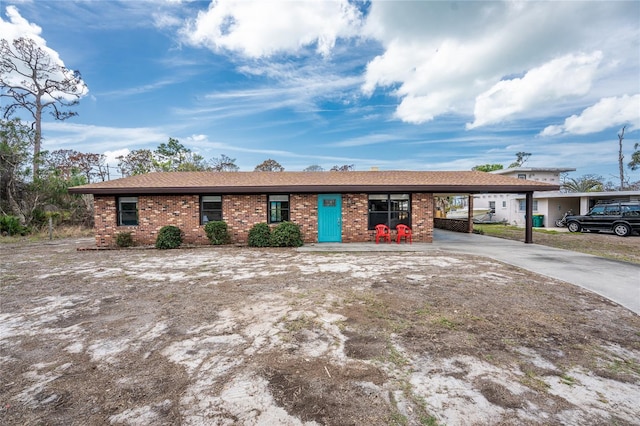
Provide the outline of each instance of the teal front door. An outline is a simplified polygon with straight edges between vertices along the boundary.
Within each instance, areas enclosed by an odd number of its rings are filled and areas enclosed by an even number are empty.
[[[341,201],[341,194],[320,194],[318,197],[318,242],[341,242],[342,224]]]

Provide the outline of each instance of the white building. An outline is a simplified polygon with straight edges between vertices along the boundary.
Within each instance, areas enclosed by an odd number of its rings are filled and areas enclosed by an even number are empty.
[[[555,192],[533,192],[533,203],[534,227],[540,219],[543,227],[555,227],[555,221],[561,218],[567,210],[571,210],[574,214],[586,214],[597,202],[612,201],[640,201],[640,191],[621,191],[617,192],[595,192],[577,193]],[[525,194],[476,194],[474,198],[474,208],[492,208],[491,221],[503,221],[509,224],[525,227]],[[533,168],[522,167],[518,168],[511,168],[495,171],[490,173],[505,175],[518,178],[557,184],[561,184],[560,177],[561,173],[569,172],[577,170],[570,168]]]

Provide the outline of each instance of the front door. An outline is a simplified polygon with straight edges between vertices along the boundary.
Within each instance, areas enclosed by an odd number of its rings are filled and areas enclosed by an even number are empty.
[[[318,242],[342,242],[341,233],[342,229],[341,196],[340,194],[320,194],[318,197]]]

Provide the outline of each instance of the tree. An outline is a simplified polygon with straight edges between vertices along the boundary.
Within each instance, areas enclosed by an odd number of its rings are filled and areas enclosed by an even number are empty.
[[[27,38],[14,39],[11,45],[7,39],[0,40],[0,97],[11,99],[2,107],[4,119],[12,117],[18,110],[26,110],[33,118],[34,139],[33,150],[33,174],[37,177],[39,165],[38,161],[41,149],[42,135],[42,113],[48,109],[56,120],[65,120],[78,114],[65,109],[79,104],[79,99],[87,93],[87,88],[78,71],[68,69],[59,63],[47,52],[38,46],[34,40]]]
[[[263,162],[255,167],[254,171],[263,171],[280,172],[284,171],[284,167],[283,167],[276,161],[272,159],[268,159]]]
[[[523,152],[520,152],[516,153],[516,161],[512,163],[507,167],[509,168],[514,168],[521,167],[528,159],[532,154],[530,153]]]
[[[161,143],[158,148],[154,151],[154,165],[157,170],[162,171],[202,171],[210,169],[201,155],[193,153],[190,149],[181,144],[177,139],[169,138],[168,143]]]
[[[236,158],[231,158],[223,154],[219,157],[216,157],[211,160],[212,168],[213,171],[222,172],[235,172],[239,170],[239,167],[235,164]]]
[[[149,173],[155,170],[152,150],[145,149],[133,150],[125,156],[119,156],[116,158],[118,161],[118,168],[122,177],[126,177],[134,175]]]
[[[18,119],[0,121],[0,213],[17,215],[24,224],[26,220],[21,204],[25,198],[25,192],[28,186],[27,182],[30,172],[28,165],[31,161],[31,153],[33,142],[33,130]]]
[[[628,164],[628,167],[633,171],[640,169],[640,143],[635,143],[634,146],[634,152],[632,153],[631,160]]]
[[[623,190],[625,185],[624,176],[624,157],[622,149],[622,143],[624,138],[624,134],[626,126],[623,126],[621,132],[617,135],[619,140],[619,151],[618,155],[619,169],[619,173],[620,183],[619,190]]]
[[[499,164],[485,164],[483,165],[478,165],[473,167],[472,170],[474,171],[491,172],[497,170],[501,170],[503,169],[503,165]]]
[[[579,193],[590,192],[598,192],[603,191],[604,187],[602,177],[590,174],[586,174],[578,178],[567,178],[563,183],[561,187],[566,192],[575,192]]]
[[[105,156],[101,154],[89,153],[83,153],[73,150],[57,150],[50,153],[43,151],[41,154],[41,164],[51,170],[55,169],[58,170],[58,176],[68,181],[73,176],[82,175],[88,183],[107,180],[107,168],[105,164]]]
[[[325,171],[323,170],[325,169],[318,165],[311,165],[304,169],[303,168],[303,172],[320,172]]]
[[[70,159],[74,162],[76,168],[84,175],[88,182],[103,181],[109,180],[109,173],[105,155],[93,153],[83,153],[79,152]]]
[[[355,169],[355,165],[351,164],[352,165],[346,165],[338,166],[336,165],[331,168],[330,171],[352,171]]]

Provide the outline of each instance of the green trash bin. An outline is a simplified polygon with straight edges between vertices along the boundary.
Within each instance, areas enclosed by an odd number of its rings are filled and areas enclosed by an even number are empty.
[[[533,215],[533,221],[532,219],[533,225],[533,227],[543,227],[544,225],[544,215]]]

